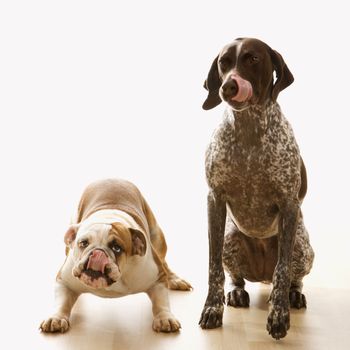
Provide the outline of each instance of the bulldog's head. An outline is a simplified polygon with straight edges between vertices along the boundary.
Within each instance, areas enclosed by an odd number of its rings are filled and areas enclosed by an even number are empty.
[[[72,270],[73,275],[86,285],[93,288],[105,288],[116,282],[122,276],[123,270],[129,257],[136,255],[144,256],[146,252],[147,243],[144,235],[141,231],[127,227],[121,223],[103,224],[105,223],[96,223],[84,224],[72,225],[65,234],[64,240],[67,246],[72,252],[74,262],[74,266]]]

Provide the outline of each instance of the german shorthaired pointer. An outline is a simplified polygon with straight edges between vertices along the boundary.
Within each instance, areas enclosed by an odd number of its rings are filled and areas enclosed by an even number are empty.
[[[224,294],[224,267],[231,277],[234,288],[227,296],[227,304],[236,307],[249,307],[249,296],[244,287],[244,279],[255,282],[261,281],[274,283],[270,298],[272,306],[267,321],[267,329],[273,338],[278,339],[285,337],[289,328],[289,307],[300,309],[306,307],[306,300],[302,292],[302,279],[311,269],[314,256],[300,208],[307,189],[306,171],[291,126],[283,115],[276,100],[279,92],[289,86],[294,79],[281,55],[260,40],[248,38],[240,38],[223,48],[213,62],[204,86],[208,91],[208,96],[203,105],[204,110],[212,109],[223,101],[228,104],[223,121],[215,132],[206,154],[206,174],[209,187],[208,202],[209,243],[210,249],[209,290],[200,321],[201,328],[214,328],[222,325]]]

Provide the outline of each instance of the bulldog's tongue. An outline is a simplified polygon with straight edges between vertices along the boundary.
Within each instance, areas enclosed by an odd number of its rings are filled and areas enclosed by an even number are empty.
[[[107,255],[101,250],[97,249],[93,251],[89,258],[88,262],[87,269],[91,269],[95,271],[100,271],[98,272],[104,273],[105,267],[108,263],[108,261],[109,263]]]

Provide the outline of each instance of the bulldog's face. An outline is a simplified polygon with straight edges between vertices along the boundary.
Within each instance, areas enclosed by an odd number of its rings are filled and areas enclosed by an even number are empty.
[[[72,271],[73,275],[86,285],[93,288],[105,288],[116,282],[122,275],[125,266],[129,258],[134,255],[138,255],[143,256],[146,251],[146,240],[144,234],[137,230],[129,228],[120,223],[105,224],[101,223],[96,223],[84,224],[80,225],[72,225],[65,235],[65,242],[68,247],[73,250],[70,254],[73,254],[74,266]]]

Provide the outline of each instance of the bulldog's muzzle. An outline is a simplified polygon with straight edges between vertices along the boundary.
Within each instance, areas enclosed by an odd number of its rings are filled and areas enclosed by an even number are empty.
[[[120,271],[118,265],[108,256],[106,252],[102,249],[97,248],[91,251],[86,259],[82,262],[77,265],[73,270],[73,275],[78,278],[82,282],[90,287],[95,288],[104,288],[109,286],[117,281],[120,276]]]

